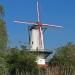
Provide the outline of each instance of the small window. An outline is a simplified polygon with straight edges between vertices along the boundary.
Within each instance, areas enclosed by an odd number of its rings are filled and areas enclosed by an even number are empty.
[[[32,43],[33,45],[33,40]]]

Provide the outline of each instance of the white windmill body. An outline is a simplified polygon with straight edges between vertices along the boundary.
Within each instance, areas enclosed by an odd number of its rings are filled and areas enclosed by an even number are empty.
[[[42,65],[45,66],[46,65],[46,61],[45,60],[48,55],[52,53],[53,52],[46,51],[46,49],[44,49],[43,35],[43,31],[42,28],[44,27],[48,28],[46,27],[57,28],[63,28],[63,26],[52,25],[48,24],[42,24],[40,21],[39,7],[39,5],[38,0],[37,1],[37,10],[38,22],[31,22],[19,21],[15,21],[13,22],[20,23],[27,24],[31,25],[29,29],[30,33],[30,43],[29,41],[30,45],[30,52],[33,52],[37,54],[37,58],[36,61],[38,65]]]
[[[33,25],[35,26],[31,26],[30,31],[31,31],[30,42],[30,50],[37,53],[39,52],[39,53],[37,56],[37,61],[36,59],[37,64],[42,65],[40,64],[45,65],[45,57],[43,51],[44,53],[44,46],[43,37],[43,33],[41,29],[41,48],[40,45],[40,41],[39,36],[40,38],[39,33],[39,29],[38,25]],[[43,53],[40,54],[41,51]]]
[[[30,46],[31,51],[33,48],[34,52],[36,50],[44,50],[43,35],[42,29],[41,32],[41,40],[42,44],[41,45],[41,49],[40,46],[40,41],[39,43],[40,39],[39,36],[40,38],[39,34],[39,30],[38,26],[34,25],[36,26],[31,26],[31,30],[30,28],[31,32],[31,35]]]

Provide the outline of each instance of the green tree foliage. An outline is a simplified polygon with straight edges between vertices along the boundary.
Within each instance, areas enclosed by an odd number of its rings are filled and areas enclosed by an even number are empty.
[[[6,58],[7,58],[7,67],[9,68],[8,73],[9,71],[10,75],[16,75],[20,74],[24,75],[26,72],[30,72],[35,70],[36,72],[37,68],[38,70],[37,65],[35,61],[36,61],[36,56],[35,55],[24,50],[20,50],[16,48],[11,48],[13,49],[9,49],[11,50],[7,53],[9,53]]]
[[[63,64],[67,65],[70,64],[68,65],[72,64],[70,65],[75,65],[74,62],[75,64],[75,57],[74,59],[75,55],[75,45],[71,43],[68,43],[68,44],[62,47],[56,49],[57,51],[54,56],[53,59],[49,60],[51,61],[51,60],[55,62],[56,64],[58,62],[63,65]],[[54,62],[49,62],[52,63]]]
[[[75,45],[71,43],[68,43],[67,45],[64,46],[56,49],[57,50],[56,54],[54,56],[50,61],[49,64],[50,66],[57,66],[60,67],[60,69],[63,69],[64,68],[68,73],[70,72],[73,73],[73,72],[71,72],[72,71],[75,69]],[[68,72],[69,71],[69,72]],[[71,74],[72,75],[72,74]]]
[[[6,65],[6,61],[4,57],[5,55],[5,51],[7,44],[7,35],[4,19],[3,21],[4,10],[2,6],[0,4],[0,75],[5,75],[5,74],[7,70]]]
[[[7,35],[5,23],[2,17],[4,13],[3,14],[4,10],[3,12],[3,8],[0,4],[0,53],[4,50],[6,49],[7,43]]]
[[[2,5],[0,5],[0,19],[3,18],[4,14],[4,9]]]

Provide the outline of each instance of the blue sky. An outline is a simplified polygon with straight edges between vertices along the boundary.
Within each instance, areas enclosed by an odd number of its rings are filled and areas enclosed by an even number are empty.
[[[64,26],[64,29],[48,29],[44,34],[44,38],[45,48],[50,49],[59,47],[67,43],[67,42],[71,42],[75,43],[75,0],[39,0],[40,9],[41,21],[42,23],[46,23],[51,24],[60,25]],[[5,11],[5,17],[6,25],[8,33],[9,39],[9,43],[11,47],[18,46],[20,45],[19,41],[21,41],[23,43],[28,44],[28,33],[27,29],[28,25],[20,24],[13,23],[13,20],[18,20],[33,21],[37,21],[36,6],[36,0],[0,0],[0,5],[1,3],[4,7]]]

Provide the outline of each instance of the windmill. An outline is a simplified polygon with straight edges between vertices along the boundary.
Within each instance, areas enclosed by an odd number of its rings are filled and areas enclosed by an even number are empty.
[[[43,28],[47,27],[45,28],[49,27],[56,28],[63,28],[63,26],[52,25],[48,24],[42,24],[40,21],[40,17],[39,8],[39,4],[38,0],[36,1],[37,7],[37,17],[38,21],[36,22],[31,22],[19,21],[17,20],[13,22],[19,23],[31,25],[29,28],[30,34],[31,32],[30,39],[30,43],[29,41],[30,47],[30,51],[36,53],[37,53],[37,57],[36,61],[38,65],[43,66],[47,66],[46,63],[45,59],[46,59],[48,55],[52,53],[53,52],[46,51],[46,49],[44,49],[44,45],[43,36]]]

